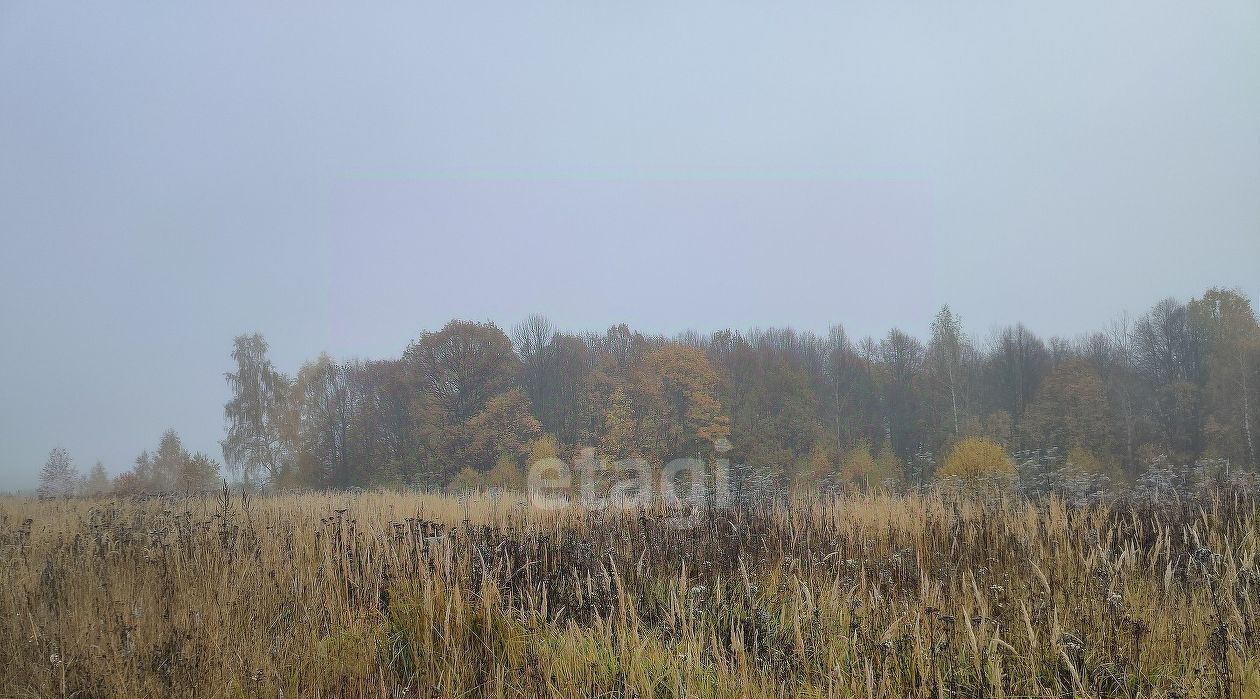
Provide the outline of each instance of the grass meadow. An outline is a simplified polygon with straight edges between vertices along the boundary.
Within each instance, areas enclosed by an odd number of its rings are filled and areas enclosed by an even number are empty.
[[[0,696],[9,697],[1245,697],[1260,696],[1260,544],[1255,498],[1219,493],[1194,501],[1076,506],[991,494],[842,495],[707,512],[692,529],[670,526],[665,512],[539,512],[509,493],[464,496],[369,492],[244,497],[238,493],[182,498],[0,499]]]

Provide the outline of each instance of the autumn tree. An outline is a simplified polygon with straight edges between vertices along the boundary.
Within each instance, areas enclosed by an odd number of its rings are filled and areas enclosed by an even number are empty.
[[[549,433],[544,433],[530,443],[526,461],[527,466],[545,459],[558,458],[560,454],[561,445],[558,439],[553,435]]]
[[[421,468],[426,461],[422,445],[416,442],[412,409],[415,398],[404,363],[396,360],[353,361],[342,364],[341,369],[349,406],[349,416],[344,457],[349,477],[358,484],[391,484],[436,482],[432,473]]]
[[[51,498],[68,497],[74,495],[79,479],[79,475],[67,450],[63,448],[53,448],[40,472],[38,492],[39,498]]]
[[[428,478],[444,481],[461,468],[468,466],[469,446],[466,423],[484,409],[490,399],[512,389],[519,375],[519,360],[514,352],[511,340],[495,324],[452,321],[436,332],[425,332],[403,352],[403,363],[412,395],[409,408],[411,453],[417,462],[414,466]],[[489,468],[497,456],[492,454],[482,468]]]
[[[175,491],[180,489],[180,481],[183,474],[185,462],[189,456],[176,432],[172,429],[168,429],[163,433],[158,448],[153,455],[152,468],[150,480],[150,489],[159,492]]]
[[[990,350],[984,361],[985,384],[990,412],[1002,411],[1011,419],[1013,431],[1017,432],[1028,405],[1034,398],[1042,380],[1050,367],[1050,359],[1044,342],[1022,324],[1000,330],[992,340]]]
[[[528,399],[522,390],[512,389],[489,400],[482,411],[468,420],[464,427],[466,464],[484,471],[488,470],[505,457],[517,464],[525,458],[533,441],[541,434],[541,426],[532,413]]]
[[[190,454],[186,453],[180,469],[176,476],[174,484],[175,488],[178,492],[191,493],[202,493],[215,490],[221,480],[219,463],[207,455],[201,452]]]
[[[220,482],[220,467],[218,463],[203,453],[190,454],[184,447],[177,433],[172,428],[164,432],[157,449],[153,452],[144,451],[136,460],[132,469],[120,475],[115,481],[114,491],[124,494],[171,492],[190,493],[214,490]]]
[[[158,490],[156,483],[153,459],[147,450],[143,450],[136,458],[131,469],[123,474],[127,476],[125,486],[128,493]]]
[[[1094,367],[1103,381],[1113,418],[1113,433],[1116,438],[1116,457],[1126,469],[1133,470],[1136,466],[1136,455],[1142,427],[1139,415],[1138,404],[1140,389],[1133,361],[1131,325],[1127,316],[1123,316],[1105,331],[1089,336],[1084,356]]]
[[[119,495],[135,495],[145,492],[146,488],[144,483],[142,483],[134,470],[127,470],[115,476],[112,483],[111,488],[112,492]]]
[[[551,395],[557,388],[551,365],[552,353],[552,343],[556,335],[551,322],[541,315],[535,314],[513,328],[511,338],[516,352],[520,360],[520,384],[533,405],[539,408],[540,415],[543,411],[542,406],[551,407]],[[549,426],[554,430],[554,424]]]
[[[464,467],[455,474],[448,483],[447,488],[449,492],[460,494],[478,490],[482,488],[485,484],[483,475],[475,469],[468,467]]]
[[[970,343],[953,308],[940,308],[925,344],[897,329],[877,339],[851,339],[838,324],[822,337],[788,328],[649,336],[620,323],[601,333],[564,334],[541,316],[532,316],[507,335],[492,324],[452,321],[436,332],[424,332],[399,358],[341,363],[322,355],[304,365],[292,382],[272,366],[260,335],[237,337],[223,458],[247,479],[328,487],[409,484],[443,487],[467,467],[460,482],[510,483],[543,440],[551,453],[571,455],[595,448],[601,458],[641,457],[660,463],[677,456],[704,456],[716,439],[730,438],[725,456],[781,484],[790,476],[798,485],[843,480],[916,483],[953,467],[948,456],[968,439],[986,440],[1011,453],[1054,448],[1134,475],[1158,458],[1186,463],[1208,455],[1257,466],[1260,390],[1260,330],[1245,296],[1215,289],[1188,303],[1164,300],[1139,318],[1077,339],[1040,338],[1021,324],[1000,329],[983,348]],[[170,488],[171,472],[160,450],[142,455],[120,485],[133,490]]]
[[[931,336],[925,355],[925,373],[928,386],[931,419],[936,432],[931,440],[933,447],[960,438],[970,407],[965,382],[965,362],[971,348],[963,332],[960,320],[946,304],[937,314],[931,325]]]
[[[83,490],[83,494],[88,495],[101,495],[107,493],[111,490],[111,484],[109,476],[102,461],[98,459],[90,470],[84,482]]]
[[[730,433],[729,419],[724,415],[718,396],[718,375],[701,350],[675,343],[667,343],[644,354],[635,375],[636,390],[645,408],[659,416],[658,428],[662,437],[663,458],[695,454],[702,448]]]
[[[1023,425],[1023,430],[1031,444],[1042,448],[1051,447],[1069,448],[1075,444],[1095,453],[1110,453],[1112,446],[1110,407],[1101,378],[1093,366],[1082,360],[1071,360],[1058,365],[1043,381],[1027,412]]]
[[[241,474],[247,484],[261,477],[272,481],[278,481],[289,467],[289,444],[285,439],[285,429],[291,423],[288,403],[290,391],[288,378],[275,369],[267,355],[268,345],[259,333],[235,337],[232,357],[237,365],[237,371],[224,374],[233,395],[223,409],[227,427],[227,435],[221,443],[224,459],[229,469]]]
[[[731,435],[734,446],[733,458],[761,471],[788,474],[810,470],[809,457],[819,439],[830,436],[822,423],[818,392],[811,377],[811,369],[796,337],[784,332],[766,331],[752,334],[747,338],[739,334],[718,336],[709,350],[722,369],[725,401],[731,421]],[[820,352],[817,363],[819,387],[825,384],[825,352]]]
[[[1188,312],[1194,325],[1201,328],[1209,343],[1206,365],[1207,423],[1211,445],[1217,453],[1254,469],[1257,465],[1258,434],[1257,411],[1260,404],[1260,328],[1249,300],[1237,292],[1212,288],[1201,299],[1191,302]]]
[[[841,473],[843,481],[857,487],[865,488],[872,483],[873,476],[878,468],[868,444],[862,443],[848,449],[841,458]]]
[[[302,366],[298,373],[291,402],[298,411],[296,443],[293,449],[298,483],[345,487],[361,481],[354,472],[349,453],[352,404],[346,370],[326,354],[321,354],[317,359]]]
[[[1133,348],[1136,369],[1143,383],[1145,418],[1156,426],[1159,451],[1178,461],[1188,460],[1201,451],[1203,445],[1202,394],[1207,376],[1206,352],[1207,342],[1203,327],[1195,322],[1185,305],[1173,299],[1166,299],[1155,306],[1135,323]]]
[[[903,476],[907,469],[904,464],[898,457],[890,441],[886,438],[875,456],[875,468],[872,474],[868,477],[868,481],[881,485],[896,485],[902,482]]]
[[[885,429],[896,453],[903,460],[911,458],[923,442],[920,426],[922,403],[918,389],[921,376],[924,353],[924,348],[918,340],[899,330],[894,329],[879,343],[878,350],[881,363],[881,394],[883,398]]]
[[[882,417],[880,413],[880,398],[872,363],[859,352],[841,326],[834,326],[829,334],[824,370],[827,381],[825,392],[827,410],[830,414],[829,425],[833,428],[836,449],[840,450],[850,446],[882,438],[884,434]]]
[[[616,375],[624,375],[640,358],[649,348],[650,342],[639,333],[631,331],[625,323],[611,326],[602,336],[592,336],[587,338],[587,343],[594,355],[608,373]]]
[[[510,456],[505,454],[499,458],[495,465],[485,476],[486,485],[506,490],[521,490],[524,486],[524,474],[518,462]]]
[[[639,433],[638,422],[633,405],[622,386],[616,386],[609,397],[599,438],[600,452],[612,460],[642,456],[643,440]]]
[[[837,477],[839,456],[834,449],[832,442],[829,438],[824,438],[817,441],[794,475],[793,484],[796,489],[807,492],[816,491],[822,484],[833,482]]]
[[[455,423],[461,423],[479,412],[490,398],[511,388],[518,370],[518,362],[510,339],[495,325],[452,320],[438,332],[426,332],[404,352],[404,360],[410,367],[419,390],[435,399]]]
[[[1098,453],[1078,444],[1068,450],[1065,463],[1068,468],[1079,473],[1096,474],[1107,474],[1112,470]]]

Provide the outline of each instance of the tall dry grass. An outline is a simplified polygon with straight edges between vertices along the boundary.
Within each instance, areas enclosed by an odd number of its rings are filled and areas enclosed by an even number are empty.
[[[0,499],[0,692],[5,696],[176,696],[351,697],[576,696],[1150,697],[1260,695],[1260,540],[1254,499],[1222,495],[1159,506],[1096,505],[1085,509],[999,497],[857,495],[706,514],[693,529],[671,528],[660,512],[605,514],[571,511],[540,515],[511,497],[364,493],[241,498],[34,501]]]

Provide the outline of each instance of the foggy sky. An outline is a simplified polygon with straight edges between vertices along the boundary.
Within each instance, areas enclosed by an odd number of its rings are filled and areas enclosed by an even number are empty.
[[[981,340],[995,326],[1022,320],[1042,336],[1090,331],[1170,296],[1185,299],[1217,284],[1260,294],[1260,4],[1254,2],[917,2],[343,3],[61,3],[0,1],[0,489],[32,486],[50,448],[65,445],[83,470],[99,457],[116,473],[173,426],[190,447],[218,458],[232,336],[264,332],[279,368],[291,372],[324,349],[339,357],[396,357],[410,340],[454,317],[511,324],[540,311],[566,330],[598,330],[622,321],[648,333],[784,325],[821,332],[837,322],[859,337],[899,326],[922,337],[938,305],[948,301]]]

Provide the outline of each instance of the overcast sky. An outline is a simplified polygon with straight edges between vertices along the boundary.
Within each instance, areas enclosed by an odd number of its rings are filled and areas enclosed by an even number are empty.
[[[50,447],[66,446],[82,469],[100,457],[116,473],[173,426],[191,447],[219,458],[232,336],[260,330],[284,371],[325,350],[341,357],[396,357],[417,334],[457,317],[510,325],[535,311],[566,330],[599,329],[621,321],[650,332],[789,324],[818,332],[841,322],[855,335],[879,334],[896,325],[922,336],[936,307],[949,301],[976,336],[1020,319],[1042,334],[1076,335],[1171,296],[1185,299],[1217,284],[1260,295],[1260,2],[1214,2],[656,2],[158,3],[0,2],[0,489],[32,486]]]

